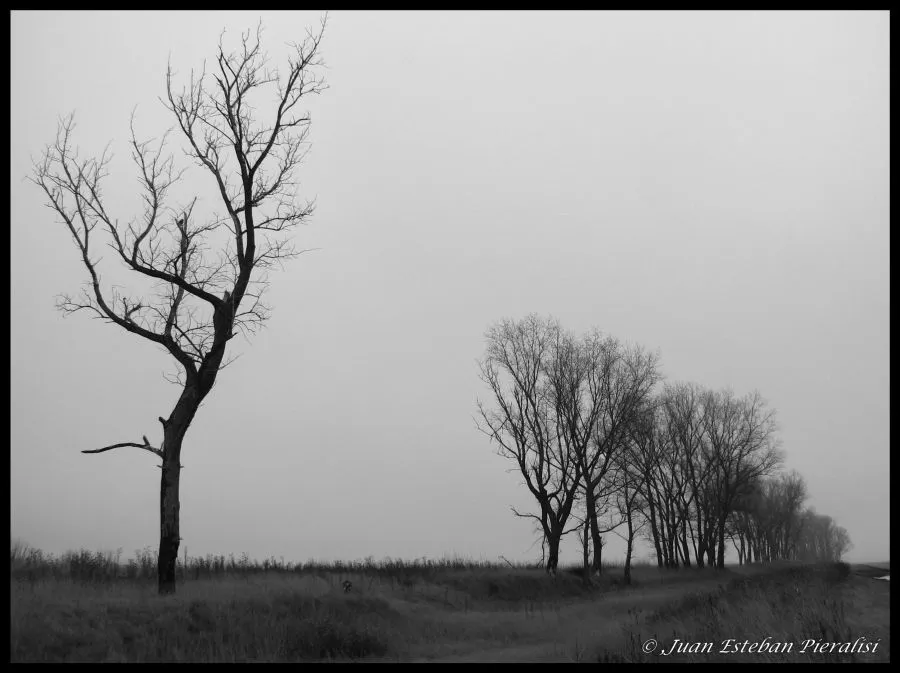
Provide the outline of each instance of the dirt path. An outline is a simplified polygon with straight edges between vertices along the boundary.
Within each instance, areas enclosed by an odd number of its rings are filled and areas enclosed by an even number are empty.
[[[708,591],[735,578],[731,573],[718,578],[710,577],[701,580],[670,585],[649,584],[628,590],[613,591],[591,599],[574,600],[559,609],[553,625],[549,625],[542,637],[538,635],[530,642],[518,642],[498,647],[495,643],[472,643],[462,652],[413,658],[415,662],[461,663],[470,662],[504,663],[547,662],[574,662],[592,654],[597,644],[618,636],[629,613],[637,611],[649,612],[686,594],[697,591]]]

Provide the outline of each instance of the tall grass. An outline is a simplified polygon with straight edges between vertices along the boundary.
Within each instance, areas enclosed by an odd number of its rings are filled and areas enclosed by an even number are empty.
[[[317,573],[359,574],[398,579],[422,579],[451,571],[494,570],[509,568],[516,570],[540,569],[540,564],[530,563],[465,559],[457,556],[434,559],[423,557],[410,560],[386,558],[378,560],[370,556],[363,560],[290,562],[280,558],[270,557],[260,561],[243,554],[238,555],[179,556],[176,566],[176,578],[182,581],[208,579],[226,576],[244,576],[273,573]],[[67,552],[55,557],[18,540],[12,542],[10,566],[13,578],[41,579],[52,578],[92,582],[101,582],[119,579],[150,579],[156,577],[157,567],[156,550],[151,547],[136,550],[132,558],[122,561],[122,549],[111,552],[81,550]]]
[[[749,627],[797,636],[814,630],[821,637],[846,637],[855,625],[841,588],[840,570],[786,569],[771,577],[741,577],[719,590],[735,574],[707,569],[662,570],[647,564],[634,567],[632,587],[622,585],[622,567],[608,566],[586,587],[579,567],[565,567],[552,579],[534,564],[464,559],[459,557],[321,562],[289,563],[281,559],[252,560],[245,554],[179,558],[179,592],[163,597],[156,594],[156,559],[153,549],[138,550],[131,559],[122,559],[122,552],[77,551],[53,556],[19,543],[11,545],[11,661],[91,662],[270,661],[385,659],[397,661],[454,657],[528,661],[538,658],[557,660],[646,661],[639,642],[650,634],[694,640],[747,633]],[[804,616],[792,631],[783,615],[796,613]],[[878,620],[889,622],[889,607],[881,607]],[[343,593],[342,581],[352,580],[353,592]]]

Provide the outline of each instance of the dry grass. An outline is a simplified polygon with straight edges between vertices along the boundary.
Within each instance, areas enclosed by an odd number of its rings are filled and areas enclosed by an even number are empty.
[[[734,578],[727,584],[711,591],[693,592],[648,612],[634,610],[616,641],[600,648],[597,659],[601,662],[691,661],[746,662],[886,662],[890,660],[890,584],[853,575],[846,563],[809,566],[775,565],[769,573]],[[659,644],[651,654],[645,653],[641,647],[651,638]],[[707,642],[712,645],[706,653],[701,649]]]
[[[881,626],[887,639],[882,645],[889,658],[889,582],[838,578],[804,569],[745,567],[741,573],[689,570],[664,572],[646,565],[634,568],[634,587],[621,586],[621,569],[609,569],[588,589],[573,570],[548,579],[539,569],[461,560],[285,565],[242,562],[204,565],[199,572],[189,564],[176,596],[158,597],[154,580],[140,573],[123,573],[120,563],[107,563],[113,555],[80,553],[57,559],[21,553],[11,555],[11,660],[64,662],[235,661],[295,662],[316,660],[581,661],[645,659],[634,647],[634,639],[653,632],[696,640],[720,636],[753,638],[755,633],[787,634],[786,614],[802,616],[791,634],[797,638],[814,628],[809,637],[860,635],[873,635]],[[887,596],[871,592],[866,583],[886,585]],[[800,598],[788,583],[809,582]],[[345,578],[353,581],[353,591],[346,595],[340,587]]]

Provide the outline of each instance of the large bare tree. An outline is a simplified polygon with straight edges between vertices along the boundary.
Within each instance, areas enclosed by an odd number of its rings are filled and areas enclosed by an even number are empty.
[[[713,521],[712,538],[716,546],[715,567],[724,569],[725,533],[728,516],[744,496],[751,492],[758,480],[771,474],[779,467],[783,459],[776,434],[775,413],[756,391],[738,399],[730,390],[707,392],[704,397],[703,424],[711,453],[708,459],[712,464],[708,479],[711,504],[711,511],[707,513],[707,519]]]
[[[138,171],[144,207],[141,215],[123,224],[109,207],[104,188],[111,157],[107,150],[97,158],[81,158],[73,143],[74,120],[71,115],[60,122],[55,143],[48,146],[34,168],[33,181],[43,189],[48,204],[68,227],[90,280],[81,296],[63,296],[57,305],[65,314],[84,311],[161,347],[175,359],[180,396],[167,417],[159,416],[163,440],[157,448],[144,435],[141,442],[122,442],[83,452],[98,453],[121,447],[138,447],[161,458],[160,517],[158,575],[159,593],[174,593],[176,562],[180,540],[179,501],[180,460],[185,434],[224,365],[227,343],[239,332],[252,332],[268,317],[268,308],[261,301],[270,267],[298,254],[286,234],[312,214],[312,203],[297,200],[296,172],[306,153],[310,118],[299,103],[325,88],[319,49],[326,21],[293,47],[285,70],[272,69],[260,46],[261,26],[242,35],[238,50],[226,52],[221,38],[213,66],[191,76],[188,85],[176,91],[171,65],[166,73],[166,107],[174,116],[189,158],[210,177],[224,214],[200,218],[195,215],[196,193],[176,207],[171,206],[173,186],[185,176],[165,150],[168,132],[159,143],[137,140],[132,116],[131,152]],[[154,286],[132,296],[101,282],[98,245],[106,242],[124,267]]]
[[[630,461],[632,469],[640,474],[641,493],[635,500],[636,509],[640,510],[641,516],[649,523],[648,540],[653,543],[659,567],[663,567],[666,552],[662,513],[663,489],[663,462],[666,456],[665,438],[661,421],[661,405],[659,396],[650,396],[637,412],[628,432]]]
[[[642,488],[647,477],[643,468],[644,448],[640,441],[633,441],[629,438],[624,449],[616,453],[613,469],[613,481],[616,486],[615,497],[615,505],[625,524],[625,534],[616,532],[626,543],[626,552],[624,570],[624,581],[626,585],[631,584],[631,576],[632,558],[636,536],[647,523],[647,518],[639,514],[643,503]]]
[[[556,572],[560,542],[577,497],[581,476],[577,452],[579,442],[586,441],[590,424],[585,426],[580,391],[584,381],[584,360],[572,336],[564,332],[557,321],[532,315],[520,321],[506,320],[490,328],[487,334],[486,357],[479,363],[482,380],[490,387],[496,406],[490,407],[478,401],[479,429],[497,443],[500,454],[513,460],[540,509],[540,514],[513,512],[518,516],[532,518],[540,523],[548,548],[546,567],[547,573]]]
[[[587,334],[581,342],[585,364],[585,405],[591,412],[583,415],[584,441],[575,445],[579,461],[588,519],[594,552],[593,570],[600,573],[602,566],[602,534],[612,528],[600,526],[597,511],[605,506],[604,499],[614,497],[620,486],[612,480],[606,483],[608,474],[615,464],[617,452],[624,450],[631,424],[636,422],[653,388],[661,377],[658,370],[659,355],[645,351],[641,346],[628,346],[609,336],[603,336],[595,330]]]
[[[713,463],[707,459],[706,442],[702,421],[704,389],[695,383],[675,382],[665,387],[660,400],[667,443],[670,448],[668,456],[668,469],[673,487],[669,492],[675,503],[674,509],[681,532],[681,556],[685,565],[690,565],[687,533],[689,528],[695,542],[694,551],[697,565],[702,568],[712,534],[712,526],[706,515],[708,508],[703,501],[707,493],[707,476]],[[692,527],[691,518],[692,507],[697,530]]]

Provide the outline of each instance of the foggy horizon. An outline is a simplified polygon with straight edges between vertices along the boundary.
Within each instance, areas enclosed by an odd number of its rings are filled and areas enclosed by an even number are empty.
[[[844,560],[875,563],[889,559],[889,20],[887,12],[372,12],[330,12],[321,48],[328,90],[301,103],[312,115],[309,153],[299,170],[299,199],[315,200],[315,213],[292,237],[304,254],[269,273],[271,318],[249,341],[240,335],[227,346],[235,361],[223,370],[186,434],[181,481],[181,553],[283,558],[289,561],[445,557],[536,562],[542,549],[532,521],[512,515],[537,509],[517,470],[476,427],[476,400],[493,401],[477,373],[487,330],[500,320],[549,315],[579,335],[592,328],[659,354],[665,382],[687,381],[741,395],[757,391],[776,412],[785,471],[797,470],[807,483],[809,506],[848,530],[853,546]],[[131,447],[88,456],[82,450],[161,436],[158,417],[170,414],[180,389],[165,380],[176,361],[152,344],[82,313],[65,317],[54,307],[57,295],[78,292],[88,277],[71,236],[27,177],[64,116],[75,111],[74,143],[85,157],[114,152],[104,194],[122,223],[141,213],[128,143],[132,109],[139,139],[159,139],[176,121],[164,107],[166,65],[171,62],[179,86],[214,57],[222,29],[227,48],[262,21],[262,47],[274,65],[285,64],[287,45],[318,25],[320,12],[11,12],[11,536],[48,552],[123,549],[124,556],[159,543],[159,459]],[[177,199],[199,195],[198,214],[220,209],[210,177],[182,156],[183,139],[173,132],[168,148],[188,171]],[[97,247],[103,277],[129,286],[112,251]],[[561,547],[561,563],[581,562],[577,535],[567,535]],[[623,541],[608,533],[604,561],[623,561]],[[634,560],[649,560],[652,546],[640,541]]]

